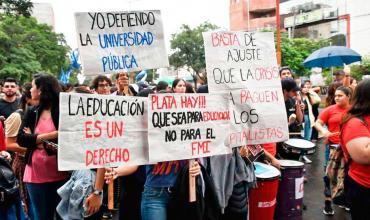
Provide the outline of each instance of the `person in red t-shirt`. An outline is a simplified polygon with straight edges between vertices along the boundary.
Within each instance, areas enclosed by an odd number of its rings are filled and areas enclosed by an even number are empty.
[[[10,160],[10,155],[9,153],[4,150],[6,150],[5,139],[4,132],[3,123],[0,123],[0,157],[4,157]]]
[[[6,149],[5,139],[3,126],[1,122],[0,125],[0,151],[5,151]]]
[[[345,178],[345,193],[350,207],[352,219],[362,219],[370,217],[370,91],[370,79],[367,79],[358,84],[355,91],[352,106],[345,117],[342,126],[341,139],[342,147],[346,161],[349,163],[349,171]]]
[[[326,144],[325,159],[325,163],[324,167],[326,171],[327,162],[329,161],[330,146],[334,146],[340,144],[339,132],[340,134],[340,124],[344,116],[348,110],[350,106],[350,99],[352,91],[350,88],[341,86],[336,89],[335,94],[335,100],[336,104],[328,107],[323,110],[315,124],[315,128],[327,138]],[[324,215],[334,215],[334,211],[331,204],[332,198],[331,199],[330,181],[327,175],[324,177],[325,189],[324,193],[325,195],[325,207],[323,211]],[[327,129],[323,126],[326,125]]]
[[[11,158],[10,154],[6,151],[5,152],[6,148],[5,139],[3,127],[2,123],[0,123],[0,156],[4,157],[10,160]]]

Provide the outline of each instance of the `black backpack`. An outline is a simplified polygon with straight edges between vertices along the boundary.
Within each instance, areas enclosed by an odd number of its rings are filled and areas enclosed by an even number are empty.
[[[19,199],[19,184],[10,164],[5,158],[0,156],[0,208],[6,208],[12,204],[18,199]]]

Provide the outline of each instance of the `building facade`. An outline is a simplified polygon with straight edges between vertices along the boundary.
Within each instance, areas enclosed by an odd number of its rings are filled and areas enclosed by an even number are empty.
[[[337,45],[348,46],[363,55],[370,55],[370,42],[368,38],[370,35],[370,4],[365,0],[280,0],[279,8],[280,20],[280,28],[288,32],[289,37],[301,37],[313,39],[331,39],[333,45]],[[236,30],[253,31],[263,29],[275,29],[276,25],[276,0],[230,0],[230,30]]]

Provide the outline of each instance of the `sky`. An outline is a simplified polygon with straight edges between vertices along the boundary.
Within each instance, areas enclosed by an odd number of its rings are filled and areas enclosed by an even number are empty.
[[[72,49],[77,48],[77,41],[74,16],[74,12],[92,12],[115,11],[148,10],[161,10],[165,36],[166,48],[169,52],[171,34],[179,32],[182,24],[188,24],[193,28],[205,21],[211,22],[223,29],[229,29],[229,0],[72,0],[32,0],[36,3],[50,3],[53,7],[55,23],[55,31],[59,33],[63,33],[66,39],[68,44]]]

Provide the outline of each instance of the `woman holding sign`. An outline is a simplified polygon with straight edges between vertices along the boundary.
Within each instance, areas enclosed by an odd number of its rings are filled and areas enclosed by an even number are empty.
[[[144,220],[167,220],[167,208],[172,195],[171,194],[171,190],[175,183],[178,175],[181,169],[188,162],[184,160],[185,161],[174,161],[160,162],[154,165],[146,165],[146,175],[147,175],[142,196],[141,210],[142,218]],[[174,93],[185,93],[186,89],[186,82],[181,79],[174,80],[172,89]],[[200,174],[200,167],[196,161],[189,171],[190,175],[194,176],[194,177]]]
[[[69,177],[68,172],[59,172],[57,164],[57,146],[59,115],[59,95],[61,88],[56,78],[50,75],[40,75],[32,81],[31,96],[33,100],[39,101],[39,105],[28,109],[25,114],[21,128],[18,134],[17,141],[20,146],[27,149],[25,154],[26,166],[23,180],[26,184],[30,198],[34,214],[35,219],[54,219],[54,214],[60,219],[56,212],[56,207],[60,200],[56,190],[62,186]]]

